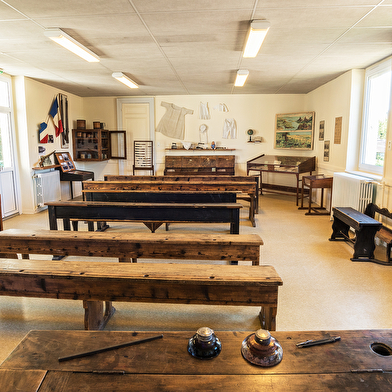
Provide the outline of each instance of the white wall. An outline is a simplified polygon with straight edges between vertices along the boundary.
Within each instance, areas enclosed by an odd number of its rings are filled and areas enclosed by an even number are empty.
[[[318,159],[318,172],[326,174],[330,174],[337,171],[356,170],[355,155],[358,149],[358,138],[356,137],[360,121],[362,102],[362,95],[363,75],[362,71],[352,70],[344,74],[332,81],[307,94],[305,101],[305,106],[306,110],[314,110],[316,119],[314,141],[314,150]],[[335,121],[336,117],[342,117],[342,123],[341,144],[334,144]],[[328,162],[324,161],[324,142],[330,140],[330,156]],[[319,126],[321,120],[325,121],[324,141],[320,141],[319,138]]]
[[[246,162],[260,154],[298,155],[298,151],[274,149],[274,131],[275,117],[277,113],[289,113],[303,110],[304,100],[304,95],[280,95],[221,95],[199,96],[159,96],[155,98],[156,126],[167,111],[161,104],[163,101],[193,110],[194,114],[185,116],[186,126],[184,141],[199,143],[199,127],[203,124],[208,125],[208,143],[215,141],[216,145],[235,149],[236,161],[236,175],[246,174]],[[181,144],[181,140],[172,139],[160,133],[156,133],[157,163],[157,170],[163,173],[165,148],[170,148],[173,141]],[[223,139],[223,127],[225,118],[234,118],[237,125],[237,139]],[[211,119],[207,120],[199,119],[199,108],[200,102],[209,105]],[[262,136],[262,143],[248,143],[249,137],[246,133],[249,128],[255,131],[254,136]],[[220,103],[224,103],[228,108],[229,112],[221,112],[215,109]],[[301,151],[300,155],[313,155],[313,152]]]
[[[70,125],[72,128],[72,121],[83,115],[83,99],[74,95],[65,92],[25,77],[14,77],[14,103],[16,132],[21,193],[21,212],[30,214],[35,212],[33,185],[33,181],[32,177],[34,173],[33,168],[40,159],[40,155],[38,150],[39,142],[39,124],[43,122],[47,121],[50,108],[54,97],[59,93],[66,94],[68,98]],[[54,143],[40,144],[46,148],[44,155],[56,150],[61,150],[61,138],[54,137]],[[69,183],[62,183],[62,198],[67,200],[70,196]],[[48,129],[51,134],[55,135],[53,124],[49,120]]]

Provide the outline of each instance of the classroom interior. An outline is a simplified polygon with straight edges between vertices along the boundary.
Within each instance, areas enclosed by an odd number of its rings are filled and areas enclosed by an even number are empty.
[[[12,172],[0,169],[0,185],[4,230],[13,229],[38,230],[49,229],[48,211],[37,195],[36,178],[42,173],[58,172],[53,152],[66,152],[73,158],[77,170],[93,172],[95,180],[103,180],[105,175],[134,174],[135,140],[153,140],[154,175],[164,174],[166,157],[179,155],[228,154],[235,156],[235,175],[247,175],[247,162],[260,155],[316,158],[316,169],[314,173],[332,177],[338,172],[364,177],[373,184],[372,202],[392,212],[392,153],[390,147],[385,151],[383,172],[377,174],[363,171],[359,166],[363,109],[367,70],[380,62],[391,61],[390,52],[384,52],[386,42],[380,43],[379,56],[363,67],[355,66],[337,72],[326,81],[299,92],[294,91],[296,83],[310,81],[311,77],[295,80],[285,92],[262,90],[260,86],[251,85],[247,91],[225,89],[215,93],[213,89],[183,91],[177,79],[173,90],[163,88],[171,78],[153,92],[142,84],[137,91],[118,86],[115,80],[102,83],[103,94],[96,94],[80,80],[67,86],[65,82],[46,82],[44,78],[9,72],[5,65],[0,80],[9,83],[12,94],[12,140],[15,163]],[[294,194],[265,192],[261,196],[255,227],[248,219],[248,204],[241,200],[240,234],[259,234],[264,243],[260,249],[260,265],[273,265],[283,281],[278,298],[277,331],[323,331],[391,329],[392,271],[387,262],[385,244],[376,243],[375,258],[384,262],[352,261],[353,246],[345,241],[330,241],[333,221],[331,215],[306,215],[304,210],[299,210]],[[106,327],[106,331],[195,331],[202,326],[208,326],[217,331],[255,331],[260,327],[257,308],[249,307],[128,303],[114,303],[116,311]],[[82,301],[2,296],[0,310],[0,363],[5,360],[20,341],[30,330],[84,330]],[[80,121],[85,121],[87,130],[93,130],[96,123],[102,124],[102,129],[126,131],[126,160],[77,158],[74,136]],[[276,123],[278,114],[313,113],[313,122],[311,146],[305,149],[276,148]],[[157,130],[169,104],[187,110],[183,138],[174,138]],[[54,99],[59,96],[67,101],[67,141],[62,135],[56,136],[54,126],[47,118]],[[209,233],[228,234],[227,224],[176,223],[171,225],[168,233]],[[83,199],[81,181],[72,182],[55,180],[58,191],[55,198],[62,201]],[[142,223],[112,222],[107,232],[150,232]],[[267,173],[264,178],[273,185],[296,188],[295,175]],[[52,136],[50,143],[40,143],[39,126],[46,121],[48,133]],[[346,11],[355,6],[359,22],[371,12],[352,1]],[[226,120],[235,120],[236,132],[227,136],[224,125]],[[378,5],[374,5],[378,18],[384,32],[392,28],[379,13]],[[330,212],[333,188],[326,190],[324,202]],[[64,260],[99,261],[103,259],[69,256]],[[243,9],[257,10],[258,1],[244,4]],[[390,110],[386,139],[392,141]],[[210,118],[201,118],[201,108],[208,106]],[[50,256],[31,255],[32,259],[51,260]],[[320,203],[320,191],[314,191],[314,203]],[[383,11],[391,12],[392,4],[386,0]],[[46,167],[40,167],[46,154],[50,156]],[[87,224],[79,223],[79,230],[88,231]],[[205,148],[187,149],[203,142]],[[141,170],[140,174],[152,174],[147,170]],[[105,261],[116,263],[118,259],[113,258]],[[327,160],[325,155],[326,142],[328,146]],[[337,139],[337,119],[340,123]],[[134,1],[140,8],[143,2]],[[211,143],[219,150],[211,150]],[[158,262],[146,259],[140,262]],[[158,260],[163,263],[174,261]]]

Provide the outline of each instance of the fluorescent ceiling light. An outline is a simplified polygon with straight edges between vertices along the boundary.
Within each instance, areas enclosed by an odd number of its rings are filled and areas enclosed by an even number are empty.
[[[243,55],[243,57],[256,57],[270,27],[270,23],[265,20],[255,20],[251,22],[251,23],[246,44]]]
[[[43,33],[51,39],[65,48],[89,62],[98,62],[100,61],[99,57],[90,50],[84,46],[67,34],[60,29],[48,29]]]
[[[238,87],[242,87],[244,85],[247,78],[249,74],[249,71],[247,70],[239,70],[238,69],[236,78],[235,83],[234,85]]]
[[[130,88],[138,88],[139,86],[133,81],[121,72],[115,72],[112,74],[112,78],[113,77],[124,84]]]

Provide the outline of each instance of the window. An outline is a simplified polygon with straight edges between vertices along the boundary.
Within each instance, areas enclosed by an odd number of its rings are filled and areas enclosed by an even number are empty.
[[[10,95],[9,91],[10,85],[8,81],[0,79],[0,170],[12,166],[12,161],[11,134],[11,114]]]
[[[367,69],[365,79],[365,93],[362,128],[361,149],[359,169],[372,173],[383,175],[384,158],[386,147],[386,139],[390,106],[391,86],[391,68],[392,60],[389,59]]]

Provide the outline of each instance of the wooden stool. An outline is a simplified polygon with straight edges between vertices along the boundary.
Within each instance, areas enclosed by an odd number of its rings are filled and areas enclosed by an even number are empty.
[[[302,179],[301,205],[300,209],[308,209],[308,212],[305,213],[305,215],[329,215],[331,212],[332,190],[333,177],[326,177],[322,174],[318,174],[320,175],[303,176]],[[312,207],[312,190],[317,188],[321,188],[321,198],[320,207]],[[330,207],[329,211],[323,206],[324,202],[324,188],[330,188],[331,190]],[[308,207],[304,207],[304,187],[309,188],[309,203]]]

